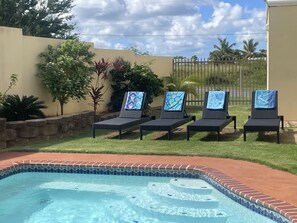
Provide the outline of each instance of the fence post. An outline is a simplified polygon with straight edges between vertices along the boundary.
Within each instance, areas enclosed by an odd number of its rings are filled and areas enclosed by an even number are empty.
[[[242,94],[242,69],[239,63],[239,98],[240,96],[239,102],[241,100]]]

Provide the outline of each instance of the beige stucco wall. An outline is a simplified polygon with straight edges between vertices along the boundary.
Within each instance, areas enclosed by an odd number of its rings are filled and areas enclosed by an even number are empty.
[[[285,115],[285,120],[297,120],[297,102],[296,98],[297,92],[297,28],[296,24],[297,20],[297,4],[293,5],[291,1],[289,5],[268,6],[268,16],[267,20],[268,24],[268,83],[268,89],[275,89],[279,91],[279,114]]]
[[[9,94],[28,95],[33,95],[44,101],[48,107],[45,111],[46,115],[53,116],[59,114],[60,110],[58,102],[52,102],[52,99],[49,93],[41,83],[40,79],[36,78],[37,68],[36,64],[39,62],[39,54],[44,51],[45,51],[48,45],[56,46],[61,43],[61,40],[23,36],[21,29],[4,27],[0,27],[0,75],[1,79],[0,84],[0,92],[4,92],[8,87],[10,79],[9,80],[10,75],[14,73],[18,74],[18,83],[8,92]],[[160,77],[168,76],[172,71],[172,57],[145,56],[139,55],[135,55],[132,51],[126,50],[115,50],[99,49],[92,47],[92,51],[96,53],[95,60],[97,61],[102,58],[107,59],[111,62],[119,56],[129,61],[133,64],[151,63],[150,68]],[[72,101],[64,106],[64,112],[65,114],[93,109],[90,105],[91,101],[89,98],[87,100],[78,102]],[[110,82],[105,83],[108,89],[104,98],[104,102],[98,109],[102,111],[107,109],[106,105],[109,101],[111,91]],[[159,97],[154,100],[153,106],[161,106],[162,101]]]

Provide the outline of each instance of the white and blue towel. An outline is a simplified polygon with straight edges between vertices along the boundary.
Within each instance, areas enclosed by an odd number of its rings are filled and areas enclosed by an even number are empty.
[[[270,109],[275,108],[276,91],[274,90],[257,90],[255,93],[255,101],[254,108],[259,109]]]
[[[140,110],[142,109],[142,105],[144,96],[144,92],[139,92],[131,91],[127,93],[127,99],[125,105],[125,109],[128,110]]]
[[[212,109],[217,110],[222,109],[224,108],[225,100],[225,91],[209,91],[208,95],[207,108],[208,109]]]
[[[171,92],[166,92],[165,99],[165,101],[163,109],[165,111],[169,111],[178,112],[182,111],[185,98],[185,92],[181,91],[175,91]]]

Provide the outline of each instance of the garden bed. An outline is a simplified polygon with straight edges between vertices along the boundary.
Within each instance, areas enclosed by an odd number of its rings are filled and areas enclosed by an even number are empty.
[[[0,149],[2,149],[13,146],[21,144],[26,144],[34,140],[48,140],[54,138],[61,138],[65,136],[70,135],[74,133],[90,127],[94,121],[94,111],[83,111],[83,112],[41,119],[35,119],[23,121],[13,121],[7,122],[5,118],[0,118]]]

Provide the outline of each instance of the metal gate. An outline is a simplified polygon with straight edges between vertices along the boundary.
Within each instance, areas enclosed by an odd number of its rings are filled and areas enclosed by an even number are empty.
[[[201,105],[204,99],[204,92],[211,90],[224,90],[230,92],[229,104],[251,104],[251,95],[253,90],[262,89],[266,89],[267,83],[267,67],[265,58],[257,58],[255,59],[244,60],[220,61],[196,60],[186,59],[174,59],[173,64],[173,74],[179,81],[191,75],[197,75],[201,83],[197,87],[197,97],[191,94],[188,95],[188,99],[187,101],[188,105]]]

